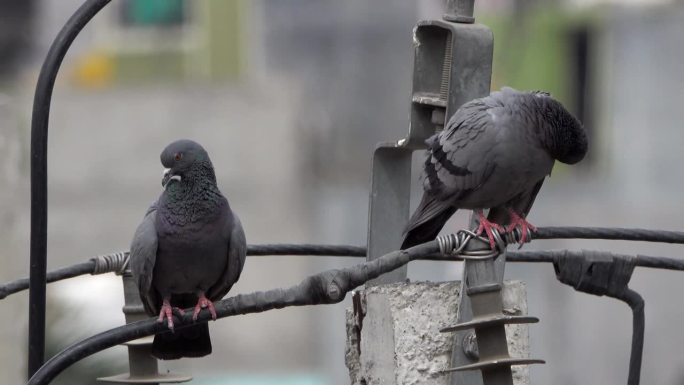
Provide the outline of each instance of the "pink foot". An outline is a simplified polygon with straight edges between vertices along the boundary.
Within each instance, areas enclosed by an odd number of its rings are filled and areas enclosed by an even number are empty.
[[[200,293],[198,301],[194,309],[193,316],[193,321],[197,320],[199,314],[203,308],[208,308],[211,314],[213,320],[217,320],[217,314],[214,306],[212,301],[211,301],[205,297],[204,293]]]
[[[481,210],[476,211],[478,216],[479,226],[476,231],[476,235],[481,235],[483,231],[486,233],[489,240],[490,246],[492,250],[496,250],[496,244],[494,236],[492,230],[493,227],[501,233],[504,233],[504,228],[498,224],[488,221]]]
[[[157,322],[162,323],[165,317],[167,320],[167,325],[170,330],[174,331],[173,315],[173,311],[177,311],[181,316],[184,315],[184,311],[181,309],[176,307],[172,307],[170,304],[169,299],[164,299],[163,302]]]
[[[519,215],[512,209],[508,209],[511,221],[509,225],[506,227],[506,231],[509,232],[513,231],[516,227],[520,227],[521,231],[521,238],[519,243],[521,247],[525,242],[527,238],[528,231],[537,231],[536,227],[531,224],[524,218]]]

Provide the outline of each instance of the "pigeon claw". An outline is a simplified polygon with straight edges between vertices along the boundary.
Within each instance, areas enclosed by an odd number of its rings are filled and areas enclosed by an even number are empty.
[[[479,225],[476,231],[475,231],[478,236],[482,234],[483,230],[487,235],[491,249],[494,250],[496,249],[496,241],[493,234],[492,229],[495,229],[501,233],[505,231],[502,226],[488,220],[484,215],[482,211],[477,211]]]
[[[213,302],[206,298],[202,292],[199,296],[198,301],[194,309],[193,316],[193,321],[197,321],[199,314],[203,308],[207,308],[211,315],[213,320],[217,320],[217,314]]]
[[[167,323],[168,328],[172,331],[174,330],[173,313],[174,311],[178,312],[181,316],[184,315],[184,311],[181,309],[176,307],[172,307],[168,299],[164,299],[157,321],[158,323],[162,323],[166,317]]]
[[[515,228],[520,227],[521,231],[521,238],[519,242],[519,247],[520,249],[527,239],[528,232],[533,232],[537,231],[536,227],[530,223],[524,218],[519,215],[513,210],[509,209],[508,211],[511,219],[510,224],[506,226],[506,232],[511,232],[515,230]]]

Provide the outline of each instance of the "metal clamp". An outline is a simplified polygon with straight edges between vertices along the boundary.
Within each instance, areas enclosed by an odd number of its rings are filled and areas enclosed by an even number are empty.
[[[457,255],[465,259],[465,263],[456,324],[442,328],[441,332],[455,332],[450,366],[440,371],[450,376],[448,383],[454,385],[468,384],[483,385],[513,385],[511,365],[525,365],[545,362],[543,360],[509,357],[506,337],[505,324],[538,323],[537,317],[505,315],[503,311],[503,299],[501,294],[507,244],[519,242],[523,233],[518,229],[503,234],[493,228],[492,234],[496,246],[492,250],[488,238],[480,236],[470,230],[461,230],[456,233],[438,237],[437,241],[440,251],[446,255]]]
[[[500,253],[504,252],[508,244],[515,243],[519,243],[522,238],[522,231],[517,228],[515,230],[501,234],[498,230],[492,228],[492,234],[498,249],[474,248],[469,248],[468,243],[475,239],[480,243],[488,244],[488,238],[481,236],[470,230],[460,230],[456,233],[439,236],[436,238],[441,254],[446,255],[458,256],[465,260],[485,260],[497,257]],[[528,228],[525,244],[531,241],[532,234]]]

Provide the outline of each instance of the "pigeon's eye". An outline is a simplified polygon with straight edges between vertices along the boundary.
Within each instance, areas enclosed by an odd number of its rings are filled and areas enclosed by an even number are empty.
[[[182,153],[176,153],[174,156],[174,158],[176,161],[180,161],[182,159],[183,155]]]

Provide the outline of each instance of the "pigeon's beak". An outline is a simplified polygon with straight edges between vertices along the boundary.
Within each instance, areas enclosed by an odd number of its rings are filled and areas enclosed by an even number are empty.
[[[176,180],[180,181],[181,179],[180,175],[174,174],[170,168],[166,168],[168,169],[164,169],[162,181],[162,187],[166,188],[166,186],[170,180]]]
[[[166,185],[170,179],[171,177],[171,173],[169,168],[165,169],[164,168],[163,176],[161,184],[162,184],[162,187],[166,187]]]

